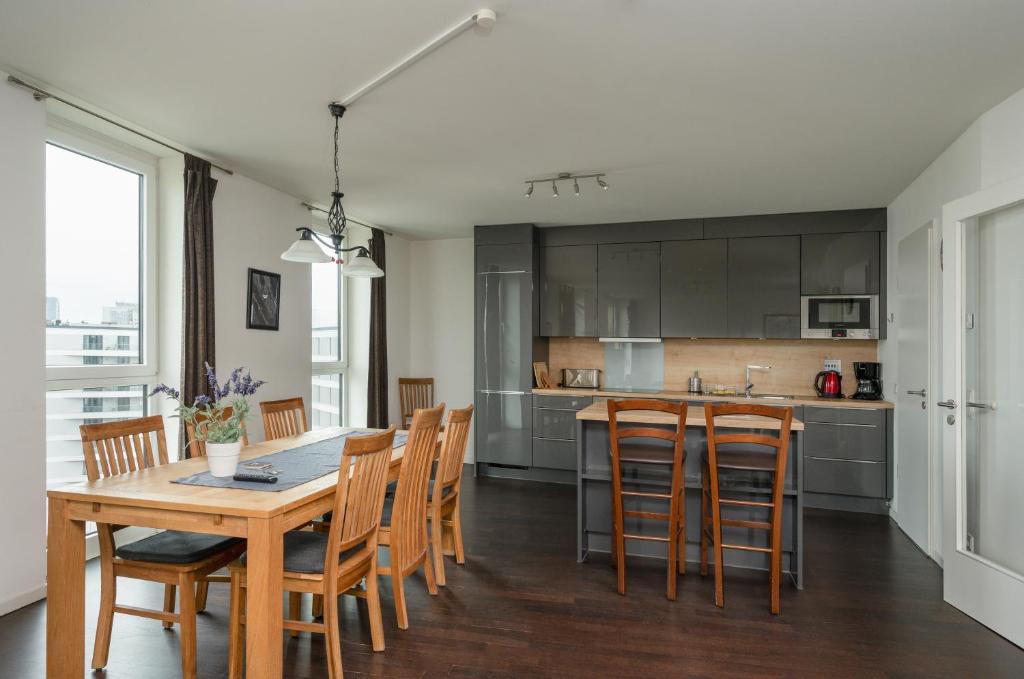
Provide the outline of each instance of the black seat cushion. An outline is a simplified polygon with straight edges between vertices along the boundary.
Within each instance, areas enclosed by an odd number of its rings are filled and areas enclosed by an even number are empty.
[[[115,552],[118,557],[125,560],[177,564],[185,564],[200,561],[225,550],[241,542],[241,538],[168,530],[120,547]]]
[[[385,495],[384,505],[380,525],[384,527],[389,527],[391,523],[394,499],[394,494]],[[442,491],[442,498],[449,496],[454,490],[453,486],[447,486]],[[428,491],[427,495],[428,501],[433,492],[434,480],[428,481]]]
[[[328,533],[302,531],[291,531],[284,534],[284,571],[316,574],[323,573],[328,539]],[[339,554],[339,563],[353,556],[365,547],[365,543],[361,543]],[[247,561],[247,553],[240,559],[244,565]]]

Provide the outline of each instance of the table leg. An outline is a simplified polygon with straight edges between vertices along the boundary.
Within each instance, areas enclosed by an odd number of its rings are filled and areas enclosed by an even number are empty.
[[[85,670],[85,523],[69,519],[67,512],[67,501],[51,498],[48,502],[47,600],[47,615],[46,676],[50,679],[64,679],[68,677],[83,677]]]
[[[281,516],[264,519],[248,519],[246,625],[246,676],[250,679],[280,679],[283,674],[283,526]]]

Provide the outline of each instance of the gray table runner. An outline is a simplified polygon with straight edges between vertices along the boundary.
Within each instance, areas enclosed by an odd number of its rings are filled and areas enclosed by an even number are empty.
[[[273,492],[279,492],[305,483],[338,470],[340,465],[343,446],[341,440],[350,436],[361,436],[378,432],[366,431],[352,431],[323,440],[244,461],[270,464],[280,471],[277,482],[272,484],[247,481],[236,481],[231,477],[214,477],[207,471],[176,479],[173,483],[188,485],[228,488]],[[406,443],[407,435],[403,433],[396,433],[393,446],[400,447]],[[238,473],[250,471],[240,461],[238,468]]]

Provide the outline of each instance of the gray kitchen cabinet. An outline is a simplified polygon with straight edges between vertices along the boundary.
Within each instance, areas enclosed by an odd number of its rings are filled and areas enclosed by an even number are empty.
[[[534,395],[532,464],[535,468],[571,471],[576,472],[576,413],[594,402],[592,397],[544,395]]]
[[[728,239],[728,336],[734,338],[800,338],[800,236],[772,236],[764,237]]]
[[[836,294],[852,295],[879,294],[880,289],[881,267],[880,237],[878,232],[801,235],[801,291],[803,295]]]
[[[885,502],[891,498],[890,411],[878,409],[809,406],[804,409],[804,457],[805,465],[804,486],[809,506],[860,511],[886,511]]]
[[[478,462],[521,467],[528,467],[532,461],[532,414],[531,394],[510,393],[478,392],[476,396],[476,457]]]
[[[728,304],[727,295],[728,273],[728,241],[723,239],[662,242],[661,251],[661,336],[666,337],[728,337]]]
[[[603,337],[660,337],[661,304],[660,299],[660,243],[631,243],[627,244],[598,244],[598,336]]]
[[[540,248],[540,335],[550,337],[594,337],[598,336],[597,323],[597,245],[572,245]]]

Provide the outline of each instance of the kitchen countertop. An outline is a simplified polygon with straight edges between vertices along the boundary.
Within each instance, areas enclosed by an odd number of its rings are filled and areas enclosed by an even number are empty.
[[[790,399],[781,399],[747,398],[743,396],[720,396],[697,394],[684,391],[656,391],[648,392],[620,391],[601,389],[573,389],[557,388],[551,389],[533,388],[532,393],[540,395],[608,397],[615,398],[640,398],[673,399],[703,402],[707,401],[718,402],[748,403],[780,406],[791,405],[845,408],[888,409],[894,408],[894,404],[885,400],[873,401],[858,400],[849,398],[837,399],[805,395],[796,395]]]
[[[715,425],[720,428],[741,429],[779,429],[781,425],[779,421],[771,418],[749,415],[732,415],[715,418]],[[651,424],[676,424],[678,417],[661,411],[623,411],[618,414],[619,421],[625,422]],[[576,415],[577,420],[608,422],[608,410],[602,403],[595,403],[579,411]],[[703,411],[688,411],[685,426],[690,427],[706,427],[706,420]],[[804,425],[802,421],[793,418],[790,431],[803,431]]]

